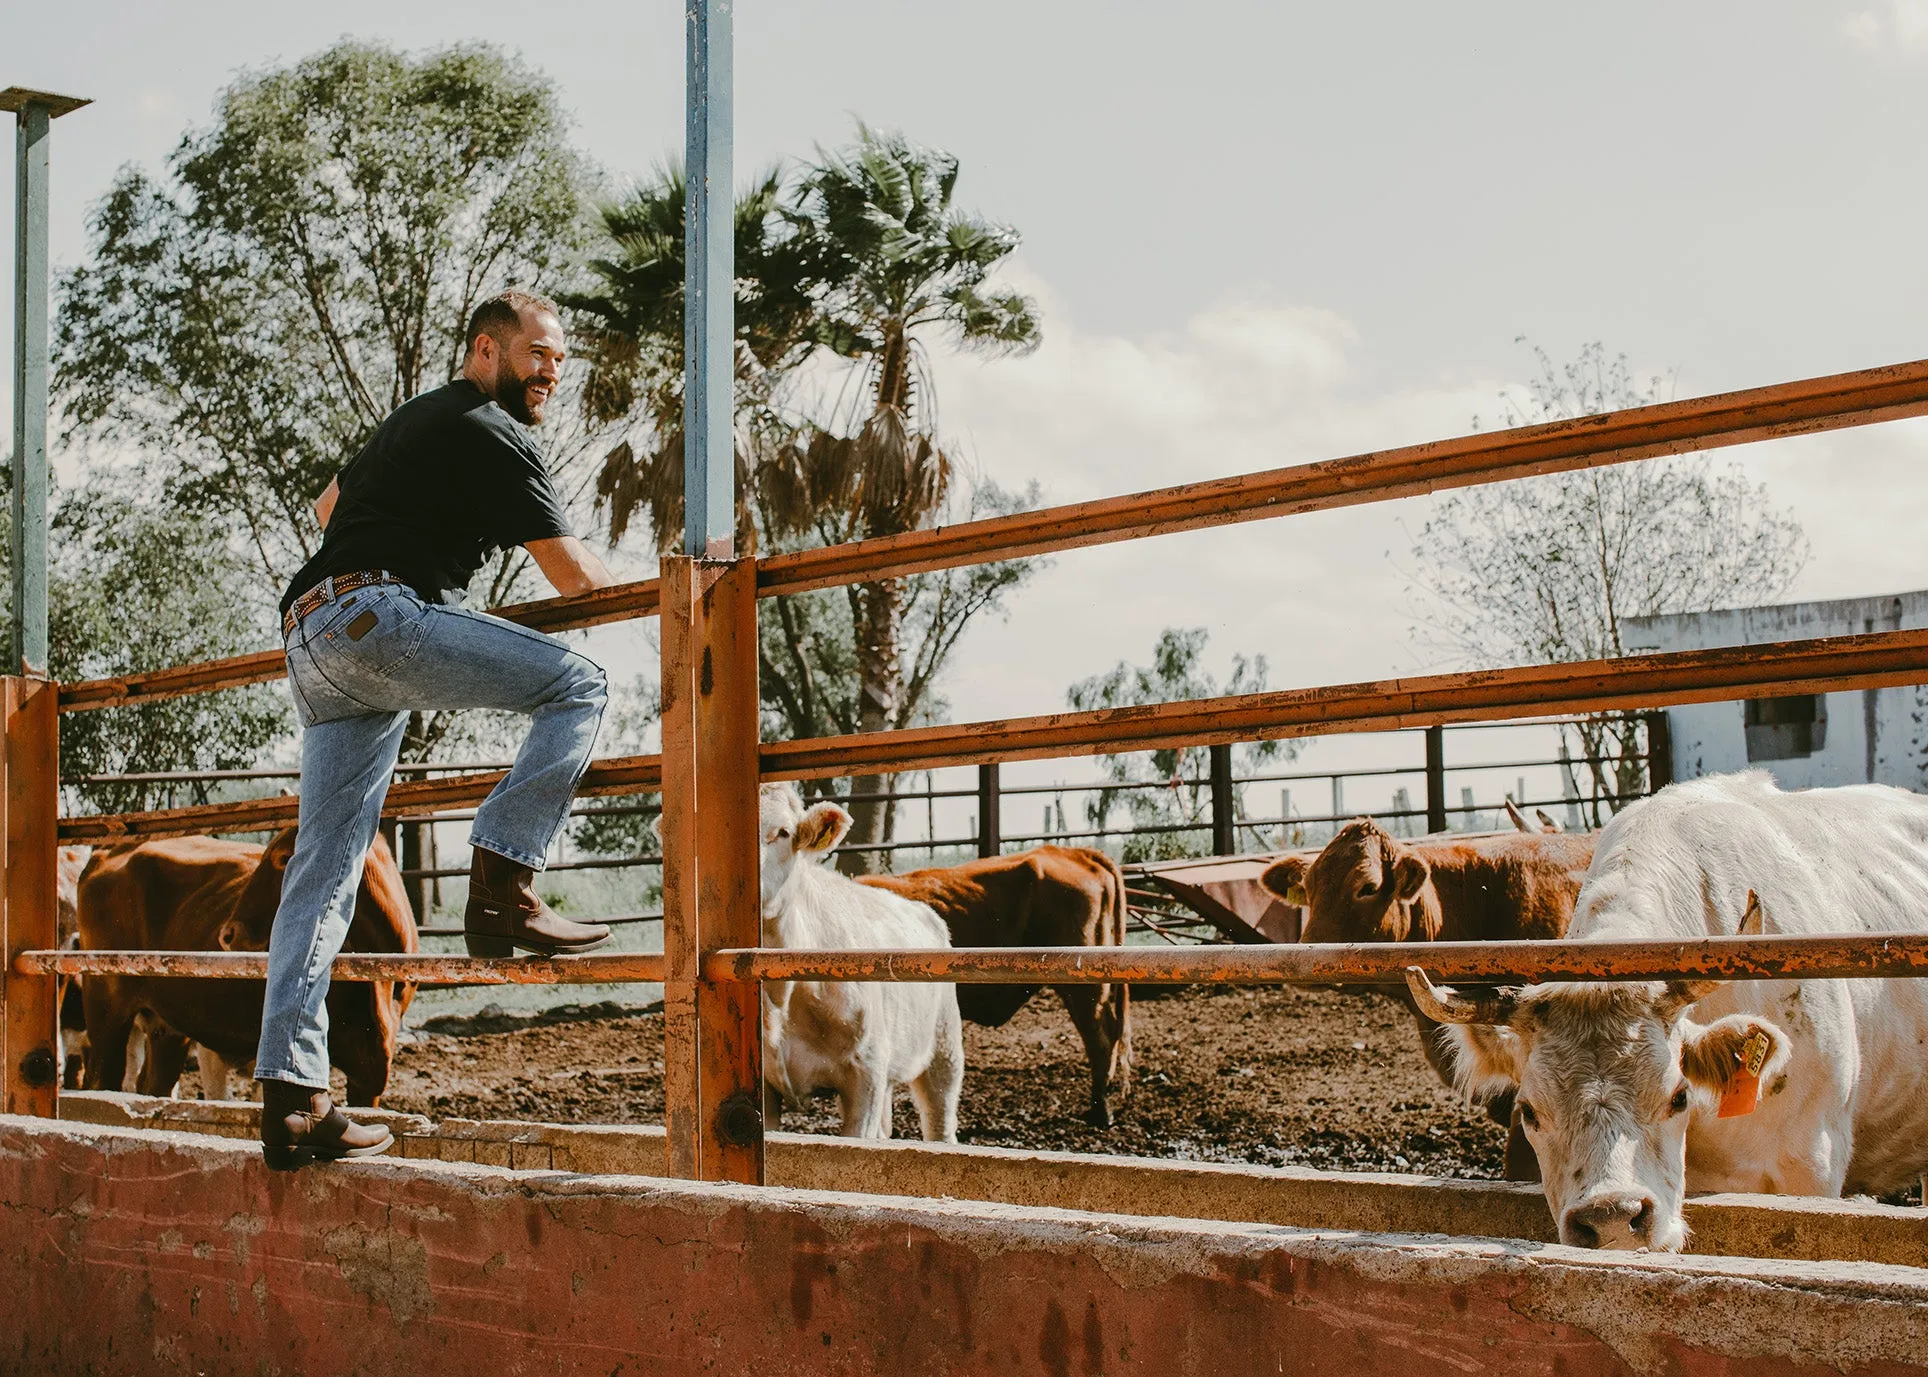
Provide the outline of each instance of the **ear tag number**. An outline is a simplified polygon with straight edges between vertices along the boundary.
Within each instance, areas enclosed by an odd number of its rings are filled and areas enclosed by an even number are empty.
[[[1737,1052],[1737,1066],[1723,1088],[1718,1109],[1718,1118],[1736,1117],[1750,1113],[1758,1106],[1760,1098],[1760,1074],[1772,1045],[1766,1034],[1755,1031],[1744,1040]]]

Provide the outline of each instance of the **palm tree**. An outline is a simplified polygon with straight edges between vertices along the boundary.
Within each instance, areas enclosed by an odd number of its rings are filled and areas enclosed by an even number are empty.
[[[943,508],[951,483],[952,462],[940,443],[924,338],[937,333],[967,347],[1002,353],[1029,351],[1040,339],[1031,301],[986,285],[992,272],[1018,245],[1016,231],[958,210],[951,204],[959,167],[954,157],[860,125],[855,145],[820,157],[787,194],[780,171],[768,172],[738,198],[735,210],[738,549],[832,543],[918,529]],[[609,451],[598,485],[611,514],[611,544],[620,539],[635,512],[646,509],[658,549],[674,548],[682,527],[683,244],[685,187],[682,169],[674,164],[600,213],[613,253],[592,261],[593,289],[561,297],[592,366],[583,406],[593,422],[638,416],[642,432]],[[902,647],[909,595],[903,580],[847,588],[858,687],[855,729],[868,732],[906,725],[965,621],[1023,578],[1014,565],[986,585],[954,589],[963,609],[940,616],[906,683]],[[782,383],[819,348],[853,362],[850,383],[822,426],[800,421],[782,407]],[[776,608],[784,660],[804,667],[795,677],[804,690],[823,650],[810,607]],[[879,840],[890,815],[881,802],[854,803],[856,842]],[[777,703],[786,721],[821,718],[821,711]],[[855,781],[857,793],[882,794],[887,781],[870,776]],[[781,689],[784,673],[766,657],[766,670]]]
[[[600,227],[614,252],[587,265],[595,283],[589,290],[559,295],[592,366],[582,400],[587,419],[605,425],[636,415],[644,429],[641,438],[625,438],[609,452],[598,480],[599,498],[610,507],[610,544],[618,543],[638,509],[646,509],[657,549],[675,549],[683,526],[684,281],[686,180],[682,165],[671,162],[653,179],[599,210]],[[819,288],[795,234],[781,215],[782,172],[772,168],[738,196],[734,211],[736,286],[736,369],[739,495],[749,492],[746,441],[784,430],[772,398],[783,377],[815,347],[818,316],[812,292]],[[747,502],[739,500],[738,548],[756,548]]]
[[[789,218],[796,230],[796,247],[811,274],[824,283],[816,340],[854,363],[859,381],[826,429],[773,450],[760,466],[759,487],[771,526],[832,543],[903,532],[925,526],[944,504],[953,462],[940,444],[925,338],[938,334],[959,345],[1002,355],[1034,350],[1041,337],[1032,302],[1020,293],[989,286],[991,272],[1018,246],[1018,232],[959,209],[952,203],[959,169],[956,157],[859,124],[855,144],[820,156],[802,182]],[[902,580],[888,580],[848,588],[860,685],[858,730],[868,732],[900,726],[904,694],[901,647],[905,602]],[[880,800],[853,803],[854,843],[881,840],[889,812]],[[855,794],[884,794],[887,780],[869,775],[852,781]]]

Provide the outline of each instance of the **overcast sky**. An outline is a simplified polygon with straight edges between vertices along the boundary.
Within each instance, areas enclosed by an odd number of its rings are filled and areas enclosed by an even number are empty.
[[[1596,338],[1646,371],[1677,369],[1682,396],[1928,355],[1928,176],[1928,0],[1759,0],[1750,4],[1155,4],[987,0],[961,4],[740,0],[736,19],[738,172],[846,138],[856,116],[960,155],[960,200],[1021,229],[1025,244],[1010,276],[1041,300],[1046,344],[1025,360],[940,362],[944,423],[985,473],[1069,501],[1455,434],[1530,368],[1522,334],[1562,359]],[[84,253],[82,214],[122,162],[156,166],[237,70],[293,60],[348,34],[412,48],[478,38],[516,49],[555,80],[585,149],[614,176],[640,173],[681,146],[682,8],[668,3],[137,4],[0,2],[7,42],[0,80],[97,98],[54,128],[55,259],[70,265]],[[1275,686],[1330,683],[1434,666],[1412,640],[1400,566],[1427,509],[1416,500],[1061,556],[1007,622],[975,632],[948,687],[957,719],[1055,709],[1069,681],[1144,652],[1164,625],[1207,625],[1220,666],[1233,649],[1267,653]],[[1927,429],[1915,422],[1732,452],[1805,522],[1815,552],[1794,596],[1846,596],[1926,585]],[[0,220],[0,246],[11,261],[11,214]]]

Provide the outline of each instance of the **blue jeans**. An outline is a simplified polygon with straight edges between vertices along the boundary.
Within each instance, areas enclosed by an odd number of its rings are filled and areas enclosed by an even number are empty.
[[[342,947],[353,914],[366,852],[373,841],[410,710],[472,708],[508,710],[531,715],[532,726],[512,769],[483,802],[471,827],[471,844],[540,870],[562,826],[595,743],[608,692],[603,668],[554,638],[487,615],[424,602],[402,585],[382,584],[360,589],[315,608],[290,634],[287,647],[288,679],[303,729],[299,827],[271,934],[268,977],[255,1076],[326,1089],[329,1069],[326,999],[332,961]]]

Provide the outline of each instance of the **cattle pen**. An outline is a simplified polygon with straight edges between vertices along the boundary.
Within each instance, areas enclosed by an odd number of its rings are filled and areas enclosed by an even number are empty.
[[[261,980],[262,953],[56,950],[56,847],[292,825],[299,802],[285,796],[110,814],[59,815],[60,716],[264,683],[284,673],[281,651],[64,685],[45,677],[45,444],[16,428],[15,673],[0,681],[5,863],[0,899],[0,1203],[9,1221],[0,1253],[0,1352],[29,1370],[690,1371],[1378,1372],[1401,1360],[1504,1373],[1928,1371],[1928,1214],[1918,1210],[1746,1195],[1693,1201],[1697,1251],[1685,1256],[1598,1257],[1552,1243],[1538,1192],[1488,1184],[802,1138],[763,1131],[759,985],[780,980],[1332,985],[1397,980],[1416,958],[1405,944],[819,951],[759,945],[758,784],[1198,744],[1414,728],[1928,682],[1928,631],[1903,631],[1316,687],[808,740],[758,741],[757,603],[764,597],[1928,415],[1927,360],[1397,448],[770,557],[734,552],[729,217],[701,188],[729,185],[729,5],[691,2],[691,350],[688,537],[655,578],[496,610],[544,632],[657,618],[663,702],[661,753],[597,760],[582,780],[583,797],[661,792],[664,950],[538,959],[351,953],[335,960],[336,980],[480,984],[662,983],[665,994],[665,1123],[660,1130],[482,1123],[400,1124],[401,1159],[270,1177],[251,1148],[244,1106],[166,1106],[59,1090],[56,981],[102,974]],[[1928,976],[1927,931],[1895,937],[1720,937],[1692,943],[1473,942],[1425,949],[1422,964],[1436,981]],[[45,137],[55,97],[18,95],[23,197],[23,248],[45,244]],[[479,804],[502,775],[487,770],[395,784],[384,816],[418,819]],[[45,370],[16,387],[17,408],[45,407]]]

